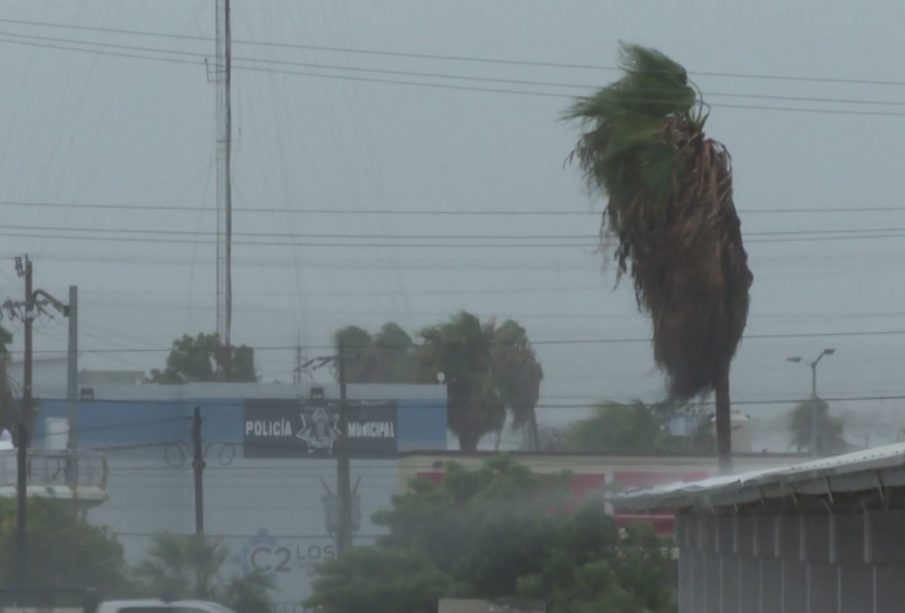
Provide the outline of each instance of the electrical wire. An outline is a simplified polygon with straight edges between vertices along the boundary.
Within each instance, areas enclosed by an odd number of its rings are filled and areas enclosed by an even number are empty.
[[[792,333],[762,333],[746,334],[742,337],[742,341],[813,338],[905,336],[905,329],[891,329],[889,330],[802,332]],[[545,339],[530,341],[535,346],[556,345],[560,346],[647,343],[653,342],[650,337],[612,337],[606,338],[562,339]],[[80,352],[88,354],[119,353],[153,353],[170,352],[172,347],[134,347],[130,348],[80,348]],[[263,345],[251,346],[256,352],[275,351],[295,351],[300,345]],[[335,350],[334,345],[308,345],[300,347],[304,350],[320,350],[331,351]],[[484,344],[491,346],[506,346],[512,343],[490,341]],[[411,345],[400,346],[386,345],[386,349],[421,346],[416,343]],[[60,350],[35,350],[35,353],[48,353],[57,354]],[[448,343],[448,345],[459,347],[469,346],[471,343]],[[10,350],[11,354],[19,354],[22,350]]]
[[[561,210],[503,209],[392,209],[273,207],[248,208],[234,207],[233,214],[281,214],[375,216],[393,215],[408,216],[568,216],[600,216],[603,211],[595,210],[578,211],[565,209]],[[198,212],[217,213],[216,207],[187,204],[153,204],[89,203],[7,200],[0,200],[0,207],[43,208],[64,208],[137,211],[186,212]],[[739,209],[739,212],[747,215],[772,214],[851,213],[899,212],[905,210],[905,205],[893,205],[891,206],[784,208],[760,209]]]
[[[599,239],[599,234],[403,234],[361,233],[344,232],[340,233],[238,232],[233,232],[233,236],[252,238],[315,239],[369,240],[423,240],[427,241],[442,240],[477,240],[500,241],[567,240],[586,241]],[[211,236],[217,236],[217,231],[141,228],[107,228],[4,224],[3,229],[10,230],[57,232],[138,235]],[[890,227],[864,228],[779,230],[746,232],[745,237],[762,237],[807,235],[814,236],[852,234],[862,235],[883,234],[905,234],[905,227]]]
[[[612,65],[542,61],[516,59],[395,51],[266,41],[262,41],[234,38],[232,44],[265,47],[379,56],[411,58],[415,59],[542,67],[602,71],[621,71],[620,67]],[[117,28],[109,28],[52,22],[4,18],[0,18],[0,22],[12,24],[136,36],[208,42],[215,42],[213,37]],[[821,77],[735,72],[705,71],[689,71],[702,76],[745,79],[792,81],[864,85],[887,85],[900,86],[905,85],[905,81],[830,77]]]
[[[577,96],[550,92],[460,85],[456,84],[356,76],[291,70],[252,65],[242,65],[241,61],[282,65],[289,64],[306,65],[302,63],[236,57],[232,67],[239,70],[339,80],[390,84],[439,89],[510,94],[571,99]],[[120,57],[196,65],[198,62],[177,57],[152,56],[129,52],[108,51],[106,47],[133,50],[140,52],[155,52],[207,60],[207,54],[201,53],[102,43],[60,40],[85,45],[101,46],[106,49],[97,49],[40,43],[0,37],[0,43],[12,44],[59,50],[81,52]],[[904,112],[798,107],[749,105],[726,103],[709,103],[709,107],[822,114],[895,117],[905,116]],[[486,80],[482,77],[466,77],[450,75],[438,75],[433,78]],[[351,70],[387,73],[382,70],[357,68]],[[875,104],[899,105],[899,101],[886,103],[881,101]],[[39,40],[54,40],[52,37],[32,37]],[[421,78],[424,73],[411,73],[415,77]],[[836,99],[827,102],[841,103],[845,101]],[[319,70],[324,65],[309,65]],[[24,35],[6,34],[6,36],[30,36]],[[495,80],[505,84],[505,80]]]

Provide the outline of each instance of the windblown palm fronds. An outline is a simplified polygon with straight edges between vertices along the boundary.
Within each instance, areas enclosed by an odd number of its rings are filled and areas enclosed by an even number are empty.
[[[566,116],[587,122],[589,130],[582,135],[573,154],[584,171],[590,186],[608,195],[603,229],[617,238],[616,257],[620,274],[631,273],[639,306],[652,314],[655,358],[670,377],[672,395],[683,399],[714,388],[733,356],[745,326],[748,307],[748,291],[752,281],[741,236],[739,219],[733,203],[731,159],[724,145],[706,137],[702,129],[707,118],[703,104],[681,66],[657,51],[635,46],[624,46],[622,65],[626,76],[592,96],[578,101]]]
[[[737,213],[733,203],[731,157],[723,145],[705,136],[706,107],[683,67],[656,50],[623,44],[621,64],[625,74],[620,80],[577,102],[567,111],[566,118],[581,121],[586,128],[571,156],[581,167],[590,188],[608,197],[601,232],[616,239],[615,257],[620,275],[630,272],[639,308],[652,316],[654,360],[668,375],[671,397],[682,400],[716,389],[719,423],[722,412],[728,437],[728,372],[746,323],[752,275],[748,267]]]

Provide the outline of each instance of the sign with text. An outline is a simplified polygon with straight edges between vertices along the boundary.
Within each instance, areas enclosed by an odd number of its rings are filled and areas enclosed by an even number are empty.
[[[334,400],[262,399],[244,400],[244,454],[246,458],[293,458],[330,456],[343,449],[352,454],[391,453],[396,451],[396,406],[394,401],[351,401],[347,403],[347,433],[340,432],[339,402]]]

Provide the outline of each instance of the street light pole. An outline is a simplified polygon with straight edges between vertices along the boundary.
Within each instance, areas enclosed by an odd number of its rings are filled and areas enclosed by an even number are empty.
[[[817,389],[817,366],[823,357],[835,354],[835,349],[831,348],[827,348],[820,353],[815,360],[811,361],[805,360],[799,356],[789,357],[787,361],[795,363],[804,362],[810,366],[812,373],[811,414],[810,450],[810,454],[815,457],[819,457],[818,444],[819,416],[819,411]]]

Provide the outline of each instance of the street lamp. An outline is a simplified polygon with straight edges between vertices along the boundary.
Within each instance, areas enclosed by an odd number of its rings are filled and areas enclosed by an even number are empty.
[[[831,348],[827,348],[820,353],[815,360],[811,361],[805,360],[799,356],[788,357],[787,361],[794,363],[799,363],[803,362],[809,365],[812,371],[811,418],[811,455],[818,456],[818,423],[817,366],[823,357],[835,354],[835,349]]]

